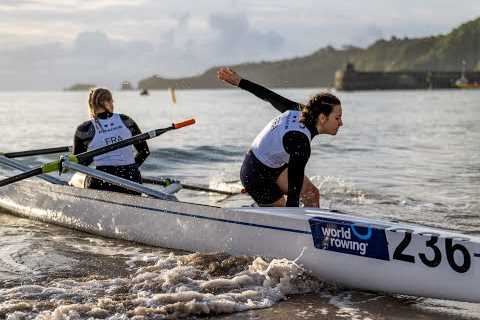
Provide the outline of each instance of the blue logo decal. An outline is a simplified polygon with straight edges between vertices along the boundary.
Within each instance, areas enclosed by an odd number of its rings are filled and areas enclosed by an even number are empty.
[[[309,219],[310,226],[313,238],[314,246],[319,249],[333,251],[348,254],[389,261],[389,256],[388,245],[384,229],[374,227],[365,225],[356,225],[352,221],[334,219],[319,217]]]
[[[364,235],[362,235],[357,232],[355,224],[352,224],[351,227],[351,229],[354,235],[361,240],[363,240],[365,241],[370,239],[372,234],[372,230],[370,226],[369,228],[367,225],[367,233]]]

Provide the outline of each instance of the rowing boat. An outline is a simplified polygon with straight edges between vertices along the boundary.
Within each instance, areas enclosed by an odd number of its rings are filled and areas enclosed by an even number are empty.
[[[82,160],[192,124],[195,120],[188,120],[163,129],[159,129],[77,155],[66,155],[60,159],[33,169],[0,154],[0,164],[25,172],[0,180],[0,208],[20,216],[59,225],[102,236],[127,240],[150,245],[189,251],[212,252],[223,252],[234,255],[247,255],[289,259],[301,264],[320,279],[358,289],[462,301],[480,302],[480,238],[428,227],[391,221],[366,218],[335,211],[309,208],[278,208],[254,207],[224,208],[178,201],[173,194],[179,190],[173,184],[160,191],[81,165]],[[89,175],[137,192],[142,196],[79,188],[67,185],[62,181],[44,174],[57,170],[61,173],[65,168]],[[49,153],[53,149],[34,150],[36,154]],[[16,154],[30,154],[33,152],[21,152]],[[37,176],[43,180],[31,179]]]
[[[28,179],[0,188],[0,207],[16,215],[63,226],[106,237],[127,240],[159,247],[205,252],[223,252],[235,255],[248,255],[291,259],[302,265],[320,279],[358,289],[462,301],[480,302],[480,239],[442,230],[396,222],[364,218],[349,214],[321,209],[301,208],[265,208],[253,207],[225,208],[102,191],[77,188],[35,179]]]

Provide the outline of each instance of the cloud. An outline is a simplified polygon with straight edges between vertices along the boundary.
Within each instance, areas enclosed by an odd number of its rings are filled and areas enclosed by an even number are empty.
[[[243,59],[249,59],[258,60],[278,51],[285,42],[282,36],[277,33],[272,31],[264,32],[254,28],[250,23],[245,14],[230,15],[220,14],[212,14],[209,18],[209,25],[215,35],[212,41],[212,49],[218,53],[225,52],[230,60]]]
[[[118,7],[121,6],[137,6],[142,4],[143,0],[71,0],[67,1],[63,0],[3,0],[0,4],[0,10],[9,10],[14,9],[26,11],[32,10],[43,11],[60,11],[69,12],[81,10],[93,10]]]
[[[35,0],[3,0],[1,4],[0,5],[0,9],[7,9],[18,8],[23,7],[27,5],[35,4],[38,2]]]
[[[86,57],[91,55],[98,56],[103,56],[110,55],[114,54],[114,44],[104,33],[98,32],[83,32],[77,36],[74,42],[73,49],[73,53],[74,53],[81,57],[82,55]]]
[[[431,0],[420,3],[413,0],[395,0],[388,3],[378,0],[369,0],[362,2],[330,2],[322,0],[301,0],[285,3],[272,0],[252,1],[237,1],[205,0],[187,3],[169,0],[2,0],[0,4],[0,71],[0,90],[23,89],[59,89],[77,82],[86,82],[115,87],[123,80],[136,81],[154,74],[170,77],[195,75],[217,65],[287,58],[309,54],[329,44],[339,47],[346,45],[367,46],[379,38],[424,36],[447,32],[461,23],[477,16],[480,9],[480,1],[458,0],[453,13],[448,0]]]
[[[380,39],[384,39],[386,36],[382,30],[377,24],[371,24],[364,27],[357,29],[346,42],[348,42],[345,44],[349,44],[353,43],[357,45],[355,46],[360,46],[365,47],[371,44]]]
[[[3,59],[0,65],[10,76],[0,79],[0,85],[3,90],[22,89],[28,90],[43,89],[59,89],[78,82],[100,85],[117,88],[122,80],[128,80],[135,83],[141,79],[156,74],[167,76],[184,76],[202,72],[213,65],[236,63],[240,61],[256,61],[267,58],[281,49],[285,41],[278,33],[270,31],[260,31],[253,26],[244,14],[211,14],[203,26],[203,30],[198,30],[198,22],[192,21],[190,13],[185,13],[174,16],[176,24],[159,37],[148,40],[125,40],[113,38],[101,31],[88,31],[79,33],[70,45],[59,42],[52,42],[44,44],[0,51]]]
[[[176,76],[180,74],[189,75],[201,72],[210,67],[215,65],[230,64],[249,61],[257,61],[275,56],[286,56],[281,50],[285,43],[285,39],[276,32],[259,30],[253,26],[244,13],[235,14],[216,13],[208,15],[205,22],[192,19],[190,14],[176,16],[177,24],[161,36],[158,55],[174,63],[163,67],[160,74],[168,74]]]
[[[60,89],[76,82],[91,83],[116,88],[122,80],[137,80],[147,74],[154,73],[149,64],[155,59],[155,49],[150,43],[139,41],[122,41],[110,39],[107,35],[100,32],[85,32],[79,34],[75,40],[73,46],[67,46],[61,43],[50,43],[42,45],[0,51],[3,58],[0,63],[0,67],[7,76],[0,79],[0,84],[4,90],[22,89],[26,90],[47,89]]]

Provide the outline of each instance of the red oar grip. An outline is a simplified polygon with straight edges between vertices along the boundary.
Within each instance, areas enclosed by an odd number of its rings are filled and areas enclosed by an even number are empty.
[[[176,130],[177,129],[194,124],[195,123],[195,119],[191,119],[178,123],[174,123],[173,126]]]

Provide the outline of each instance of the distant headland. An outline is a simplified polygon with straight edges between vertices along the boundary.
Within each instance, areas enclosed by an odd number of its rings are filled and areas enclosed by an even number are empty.
[[[75,84],[66,88],[62,89],[65,91],[87,91],[97,86],[94,84],[86,84],[78,83],[80,84]]]
[[[461,25],[447,34],[414,39],[393,37],[388,40],[381,39],[366,48],[347,46],[337,49],[330,46],[321,49],[307,56],[268,62],[246,63],[230,66],[246,78],[250,78],[266,86],[275,88],[333,87],[338,79],[338,70],[345,70],[348,64],[354,65],[356,72],[390,73],[409,72],[420,72],[427,84],[422,82],[422,86],[428,86],[428,75],[434,75],[438,72],[452,72],[459,75],[464,60],[468,72],[480,71],[480,17]],[[216,71],[219,67],[213,67],[199,75],[175,79],[165,78],[159,75],[153,75],[139,81],[136,88],[150,90],[174,88],[179,89],[203,89],[226,88],[224,83],[216,79]]]

